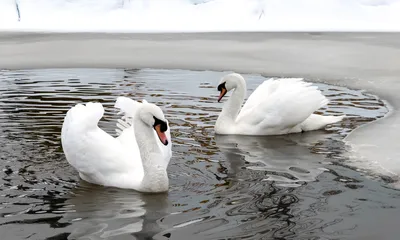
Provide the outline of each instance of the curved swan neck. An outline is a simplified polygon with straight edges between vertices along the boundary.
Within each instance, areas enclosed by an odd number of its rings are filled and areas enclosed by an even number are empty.
[[[163,156],[161,150],[158,145],[156,141],[160,141],[155,137],[154,130],[147,125],[137,116],[134,120],[134,128],[136,140],[139,148],[144,172],[144,176],[142,180],[142,191],[155,192],[162,192],[168,190],[169,182],[167,173],[165,167],[163,167]]]
[[[222,119],[226,121],[230,121],[234,122],[240,110],[245,97],[246,90],[246,84],[244,80],[242,79],[238,79],[236,88],[234,89],[232,94],[224,105],[224,106],[221,113],[218,119]]]
[[[149,156],[149,153],[160,153],[161,155],[161,151],[155,141],[155,136],[153,132],[154,130],[152,129],[142,121],[139,117],[135,117],[134,120],[134,130],[137,143],[139,148],[143,163],[145,163],[145,160],[148,160]]]

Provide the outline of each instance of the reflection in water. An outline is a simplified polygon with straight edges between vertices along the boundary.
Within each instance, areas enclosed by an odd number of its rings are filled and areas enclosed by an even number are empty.
[[[341,139],[357,126],[383,116],[387,111],[382,102],[372,96],[354,90],[318,84],[331,101],[327,109],[321,109],[325,113],[346,114],[349,118],[323,131],[275,137],[214,136],[213,126],[222,107],[216,101],[218,93],[214,86],[225,73],[205,71],[201,72],[176,70],[130,69],[49,69],[43,70],[0,71],[0,167],[4,170],[0,175],[0,232],[5,239],[19,238],[28,239],[189,239],[220,239],[233,238],[256,239],[264,238],[287,239],[343,239],[348,234],[355,234],[358,226],[374,215],[374,209],[381,209],[386,206],[398,207],[397,194],[363,178],[357,172],[336,165],[342,160],[341,154],[345,149]],[[168,194],[147,195],[128,190],[100,187],[80,181],[75,171],[67,164],[60,145],[60,135],[62,120],[67,110],[78,102],[99,101],[105,106],[105,115],[99,125],[109,133],[115,135],[115,114],[114,103],[117,96],[127,96],[138,100],[145,99],[162,107],[170,123],[173,140],[173,155],[168,171],[171,186]],[[254,75],[244,75],[248,80],[248,89],[252,92],[265,78]],[[386,215],[399,214],[393,208],[387,211],[383,210]]]
[[[315,181],[317,176],[321,174],[325,169],[322,168],[320,162],[324,161],[324,156],[310,152],[309,147],[323,140],[328,136],[320,132],[314,132],[312,133],[296,134],[280,136],[256,137],[246,136],[216,136],[216,144],[226,155],[229,162],[233,164],[234,168],[238,170],[236,174],[241,172],[237,165],[241,161],[243,166],[245,161],[252,164],[245,167],[254,170],[261,171],[264,175],[263,180],[268,180],[278,182],[283,186],[295,186],[302,182]]]
[[[148,234],[154,234],[160,231],[160,228],[155,221],[167,214],[166,211],[170,205],[166,194],[153,194],[147,195],[127,190],[112,188],[106,188],[86,183],[82,181],[79,187],[72,190],[66,203],[73,206],[74,211],[65,215],[62,220],[69,222],[79,221],[79,224],[74,227],[69,238],[74,239],[89,237],[107,238],[122,235],[128,235],[144,231]]]

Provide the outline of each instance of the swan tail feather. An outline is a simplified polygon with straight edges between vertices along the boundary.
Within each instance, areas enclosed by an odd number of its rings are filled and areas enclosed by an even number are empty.
[[[302,131],[311,131],[321,129],[330,124],[333,124],[342,121],[346,116],[347,115],[335,116],[326,116],[314,114],[313,114],[304,121],[304,122],[300,124]]]
[[[325,122],[326,120],[327,124],[332,124],[342,121],[346,116],[347,115],[343,115],[339,116],[324,116],[325,118]]]

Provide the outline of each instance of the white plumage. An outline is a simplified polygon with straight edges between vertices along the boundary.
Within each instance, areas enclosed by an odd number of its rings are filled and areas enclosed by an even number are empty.
[[[116,102],[115,107],[119,109],[123,115],[118,121],[117,128],[118,137],[113,137],[98,127],[98,123],[104,113],[103,106],[99,103],[78,104],[70,109],[66,114],[62,128],[61,136],[62,146],[68,162],[76,169],[83,180],[100,185],[132,189],[144,192],[162,192],[168,190],[168,178],[166,170],[172,154],[171,147],[171,139],[169,125],[161,109],[157,106],[144,101],[140,103],[125,97],[119,97]],[[156,130],[156,119],[165,123],[167,130],[163,132],[159,130],[160,138]],[[167,145],[163,144],[162,140],[167,141]]]
[[[233,90],[232,95],[225,104],[219,116],[215,125],[215,130],[217,134],[256,135],[277,135],[315,130],[322,128],[329,124],[335,123],[342,120],[344,116],[325,116],[314,114],[315,111],[329,103],[328,99],[317,89],[317,87],[298,78],[291,78],[275,80],[267,80],[257,87],[255,91],[251,94],[246,102],[240,110],[240,108],[244,100],[246,92],[246,83],[244,79],[240,74],[234,73],[224,76],[221,80],[218,89],[221,91],[220,100],[228,91]]]

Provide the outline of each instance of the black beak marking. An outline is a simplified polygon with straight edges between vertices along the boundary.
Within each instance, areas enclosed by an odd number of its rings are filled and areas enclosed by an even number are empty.
[[[154,125],[152,126],[154,127],[158,125],[160,125],[160,129],[162,133],[163,132],[167,131],[168,127],[166,123],[167,122],[162,121],[157,118],[153,116],[153,117],[155,121]]]
[[[222,82],[219,86],[218,84],[217,90],[219,91],[222,91],[222,89],[226,89],[225,84],[227,83],[225,82],[223,84]]]

